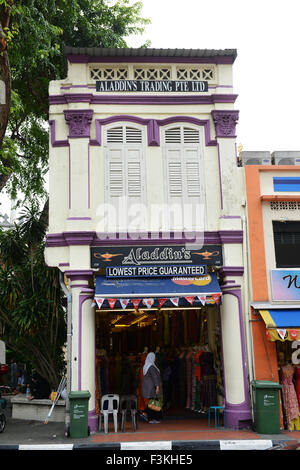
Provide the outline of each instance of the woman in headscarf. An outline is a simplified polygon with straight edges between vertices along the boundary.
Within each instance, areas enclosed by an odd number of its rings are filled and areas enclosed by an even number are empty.
[[[142,390],[142,394],[144,398],[148,400],[151,399],[156,398],[160,400],[162,396],[162,392],[160,372],[158,368],[155,364],[155,355],[152,351],[147,355],[145,363],[143,367]],[[146,410],[142,413],[142,417],[147,419],[149,423],[154,424],[159,423],[161,419],[162,415],[161,411],[156,411],[152,410],[147,406]]]

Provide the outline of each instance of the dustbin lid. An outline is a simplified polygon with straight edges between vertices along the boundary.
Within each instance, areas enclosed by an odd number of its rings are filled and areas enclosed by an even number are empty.
[[[90,392],[87,390],[83,391],[73,391],[69,393],[69,399],[77,399],[88,398],[88,400],[91,396]]]
[[[255,381],[255,380],[251,382],[251,385],[255,388],[268,388],[272,389],[276,388],[277,389],[281,389],[282,387],[278,382],[268,381],[260,380],[262,381]]]

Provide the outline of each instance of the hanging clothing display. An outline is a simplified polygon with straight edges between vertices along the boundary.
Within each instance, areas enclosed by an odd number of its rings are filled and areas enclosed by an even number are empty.
[[[283,399],[286,416],[288,430],[300,430],[300,425],[299,406],[295,388],[293,382],[293,377],[295,372],[294,368],[291,364],[287,364],[281,368],[282,383]]]

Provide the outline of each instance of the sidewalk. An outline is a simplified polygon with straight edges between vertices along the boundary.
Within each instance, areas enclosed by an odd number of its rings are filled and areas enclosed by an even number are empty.
[[[176,450],[180,451],[195,450],[266,450],[285,442],[289,444],[298,443],[300,448],[300,431],[283,431],[279,434],[273,435],[261,435],[251,430],[236,430],[211,427],[209,430],[206,419],[167,420],[161,423],[153,425],[139,421],[137,431],[133,433],[131,423],[127,421],[124,432],[115,433],[113,429],[113,423],[109,422],[109,433],[97,432],[87,437],[74,439],[65,436],[64,423],[56,423],[50,421],[47,425],[41,422],[17,420],[8,416],[6,428],[0,436],[0,451],[5,449],[10,450],[60,449],[65,450],[104,450],[108,451],[129,450]]]

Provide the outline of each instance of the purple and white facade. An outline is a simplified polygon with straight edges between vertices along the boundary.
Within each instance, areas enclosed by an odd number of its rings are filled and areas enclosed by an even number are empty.
[[[67,276],[72,297],[72,363],[71,390],[89,390],[91,394],[89,405],[89,423],[92,431],[97,428],[95,397],[95,309],[92,305],[94,294],[94,277],[99,272],[91,267],[91,247],[147,245],[222,245],[223,265],[217,269],[221,282],[222,298],[220,308],[225,396],[227,426],[238,427],[251,419],[247,372],[247,337],[244,326],[245,294],[244,206],[243,201],[244,186],[242,169],[237,166],[235,131],[239,113],[234,109],[235,97],[232,80],[232,68],[236,55],[236,50],[201,50],[103,49],[68,48],[66,52],[68,63],[67,79],[51,82],[49,91],[50,109],[50,192],[49,226],[45,255],[47,265],[57,267]]]

